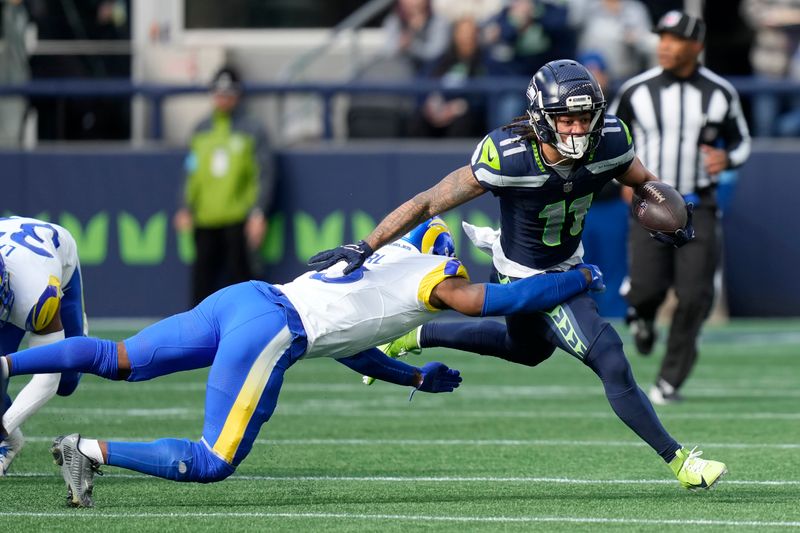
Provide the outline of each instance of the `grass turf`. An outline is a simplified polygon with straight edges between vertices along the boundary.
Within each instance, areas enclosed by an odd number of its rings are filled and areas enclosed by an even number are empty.
[[[660,529],[724,531],[800,528],[800,472],[796,465],[800,447],[800,324],[796,321],[759,321],[707,328],[701,347],[701,360],[685,389],[686,403],[657,409],[667,429],[686,446],[700,445],[707,457],[727,462],[731,472],[715,490],[695,494],[681,489],[666,465],[611,413],[598,379],[580,363],[560,351],[535,370],[453,351],[431,349],[411,360],[412,364],[437,358],[461,370],[466,381],[453,395],[418,394],[408,403],[408,390],[380,382],[365,388],[351,371],[331,360],[302,361],[289,370],[275,416],[263,429],[250,455],[231,478],[215,485],[179,484],[105,466],[106,475],[96,479],[94,510],[66,509],[65,487],[47,451],[53,436],[77,431],[94,438],[149,440],[167,436],[197,439],[201,432],[206,371],[179,374],[140,384],[116,383],[86,375],[72,398],[55,398],[23,428],[29,443],[1,482],[3,499],[0,521],[8,531],[59,530],[147,531],[268,530],[380,531],[437,530],[655,531]],[[629,353],[638,382],[646,389],[654,377],[664,344],[648,359]],[[94,335],[122,338],[125,331],[93,331]],[[13,395],[26,381],[12,380]]]

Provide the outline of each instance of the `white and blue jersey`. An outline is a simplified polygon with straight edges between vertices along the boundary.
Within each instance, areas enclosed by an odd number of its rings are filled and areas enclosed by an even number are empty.
[[[9,283],[14,295],[14,300],[7,323],[0,327],[0,356],[17,350],[26,332],[38,333],[49,325],[59,310],[66,337],[84,335],[86,326],[77,246],[71,234],[61,226],[32,218],[18,217],[0,218],[0,249],[9,277]]]
[[[22,217],[0,218],[0,249],[13,298],[6,322],[0,322],[0,355],[6,355],[17,351],[26,334],[56,333],[47,328],[59,316],[65,337],[84,336],[87,331],[77,245],[70,233],[63,227],[40,220]],[[81,373],[69,371],[37,377],[22,389],[13,405],[8,395],[0,399],[10,406],[3,416],[3,425],[10,431],[17,428],[54,394],[68,396],[76,389]]]
[[[259,281],[241,283],[217,291],[191,310],[162,320],[124,341],[131,367],[130,381],[141,381],[174,372],[210,366],[202,443],[208,451],[221,460],[219,474],[226,475],[248,454],[262,424],[269,419],[276,406],[285,371],[298,360],[305,357],[326,357],[341,358],[352,356],[398,336],[427,320],[437,311],[430,301],[433,288],[448,277],[469,277],[458,259],[407,251],[402,243],[381,248],[357,272],[339,278],[329,271],[306,273],[289,283],[275,286]],[[113,442],[109,444],[109,463],[126,466],[122,445]]]
[[[343,277],[331,273],[331,269],[321,272],[307,272],[288,284],[277,286],[290,300],[301,316],[308,340],[308,349],[304,357],[346,357],[389,341],[430,319],[430,313],[438,311],[430,302],[430,296],[434,287],[448,277],[469,277],[459,259],[443,256],[421,254],[404,250],[402,240],[382,248],[372,255],[361,268]]]
[[[634,145],[627,126],[613,115],[606,115],[602,137],[597,147],[582,159],[575,162],[564,176],[555,168],[546,164],[536,142],[524,141],[520,136],[501,129],[492,130],[478,145],[471,159],[471,168],[480,185],[500,199],[501,227],[499,240],[493,247],[494,266],[501,274],[517,277],[523,277],[558,267],[566,262],[570,267],[578,263],[582,254],[581,241],[584,220],[595,196],[607,182],[623,174],[634,160]]]

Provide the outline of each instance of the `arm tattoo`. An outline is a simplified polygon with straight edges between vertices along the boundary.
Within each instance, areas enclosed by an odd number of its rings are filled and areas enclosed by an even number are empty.
[[[469,166],[464,166],[452,172],[433,187],[418,194],[397,208],[384,218],[365,240],[375,249],[397,238],[429,218],[442,213],[466,202],[486,192],[476,180]]]

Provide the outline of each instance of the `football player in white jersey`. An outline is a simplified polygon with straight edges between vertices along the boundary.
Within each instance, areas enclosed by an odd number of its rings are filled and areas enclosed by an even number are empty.
[[[68,337],[86,335],[86,322],[83,305],[82,284],[76,243],[67,230],[57,225],[31,218],[12,217],[0,219],[0,356],[17,351],[23,338],[28,333],[29,347],[48,345]],[[62,373],[36,374],[19,393],[12,404],[7,394],[1,399],[9,406],[1,420],[7,433],[0,444],[0,476],[4,476],[12,462],[25,443],[20,426],[55,394],[66,396],[73,392],[80,378],[80,373],[69,371]]]
[[[207,385],[205,420],[201,440],[163,439],[151,443],[99,441],[74,434],[55,440],[52,451],[68,486],[68,504],[75,506],[92,506],[93,473],[103,463],[177,481],[214,482],[227,478],[249,453],[261,426],[273,413],[286,369],[302,358],[331,357],[359,373],[426,392],[450,392],[460,384],[459,372],[435,361],[418,368],[388,357],[375,347],[434,317],[437,311],[450,308],[471,316],[498,315],[547,309],[583,291],[602,288],[602,277],[597,267],[583,264],[568,272],[538,276],[509,285],[470,283],[465,268],[453,255],[452,239],[444,222],[439,218],[425,222],[418,230],[372,254],[364,266],[345,276],[330,270],[306,273],[289,283],[277,286],[257,281],[236,284],[212,294],[192,310],[168,318],[119,343],[94,338],[68,339],[55,345],[31,349],[0,358],[0,393],[11,375],[70,370],[89,372],[111,379],[144,380],[178,371],[211,366]]]

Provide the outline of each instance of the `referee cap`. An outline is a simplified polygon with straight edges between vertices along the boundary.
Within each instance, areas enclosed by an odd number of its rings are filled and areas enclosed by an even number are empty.
[[[660,34],[665,32],[676,35],[683,38],[700,42],[704,41],[706,31],[706,27],[704,21],[680,11],[674,10],[666,13],[659,21],[653,32]]]
[[[211,89],[215,92],[227,94],[238,94],[242,92],[241,79],[236,69],[226,65],[221,68],[214,76],[211,83]]]

